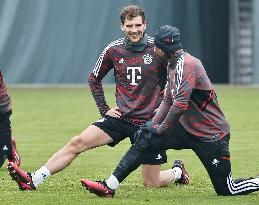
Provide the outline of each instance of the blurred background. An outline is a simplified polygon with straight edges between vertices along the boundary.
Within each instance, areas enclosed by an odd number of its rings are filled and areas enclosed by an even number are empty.
[[[259,84],[259,1],[255,0],[165,0],[161,1],[157,0],[0,0],[0,65],[7,83],[44,84],[83,84],[87,83],[87,78],[100,54],[108,43],[123,36],[120,27],[119,13],[122,8],[130,4],[136,4],[142,7],[146,13],[147,21],[147,33],[152,36],[156,28],[164,24],[171,24],[178,27],[182,34],[182,41],[186,51],[201,59],[213,83],[236,84]],[[105,82],[113,82],[113,72],[106,77]]]

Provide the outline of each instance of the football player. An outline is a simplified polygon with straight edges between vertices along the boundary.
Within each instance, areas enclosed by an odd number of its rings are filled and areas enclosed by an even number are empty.
[[[11,100],[9,94],[8,94],[6,85],[3,78],[1,70],[0,71],[0,167],[2,166],[6,158],[11,162],[12,162],[18,166],[20,166],[21,160],[16,148],[16,143],[15,138],[11,138],[11,126],[10,117],[12,113],[11,102]]]

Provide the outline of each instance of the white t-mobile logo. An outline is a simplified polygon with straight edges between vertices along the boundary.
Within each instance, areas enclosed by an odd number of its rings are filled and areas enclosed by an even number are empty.
[[[141,79],[141,67],[127,67],[127,79],[131,79],[131,83],[129,84],[134,85],[139,85],[136,83],[136,79],[139,80]],[[138,75],[137,76],[136,71],[138,71],[140,75]],[[131,74],[130,72],[131,70]]]

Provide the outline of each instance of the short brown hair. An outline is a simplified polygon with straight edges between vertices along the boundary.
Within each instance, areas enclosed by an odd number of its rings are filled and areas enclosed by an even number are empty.
[[[144,24],[145,20],[146,20],[144,11],[138,6],[136,5],[130,5],[125,7],[121,10],[120,17],[121,22],[123,25],[126,19],[130,20],[135,17],[140,16],[142,17],[142,21]]]

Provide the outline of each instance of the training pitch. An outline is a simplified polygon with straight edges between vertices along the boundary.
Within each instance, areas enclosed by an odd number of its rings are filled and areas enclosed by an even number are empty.
[[[91,205],[96,204],[102,205],[107,204],[139,204],[158,205],[165,204],[176,205],[197,204],[202,205],[243,204],[259,204],[259,193],[254,193],[246,196],[228,197],[220,197],[216,195],[205,169],[192,151],[188,150],[177,151],[173,150],[168,150],[168,163],[162,166],[163,170],[171,167],[172,161],[177,158],[184,160],[186,167],[190,174],[190,186],[176,186],[172,184],[169,188],[153,189],[145,189],[142,184],[141,177],[141,169],[136,170],[120,186],[113,199],[102,199],[85,191],[80,182],[81,177],[96,180],[102,180],[110,175],[120,159],[130,146],[129,140],[125,140],[114,148],[105,146],[82,153],[67,169],[51,177],[44,183],[38,187],[36,191],[31,192],[27,191],[21,192],[15,182],[11,180],[6,168],[6,162],[0,170],[0,204],[24,204],[28,205],[43,204],[87,204]],[[39,168],[60,148],[68,142],[71,137],[78,134],[100,117],[87,85],[83,87],[72,88],[66,87],[47,87],[43,88],[13,87],[9,88],[13,104],[12,129],[17,141],[17,147],[22,159],[21,167],[28,171],[34,171]],[[255,176],[259,174],[259,87],[229,86],[216,86],[219,102],[230,124],[231,132],[230,148],[232,163],[232,173],[234,178]],[[115,106],[114,89],[107,86],[105,90],[106,98],[110,106]]]

